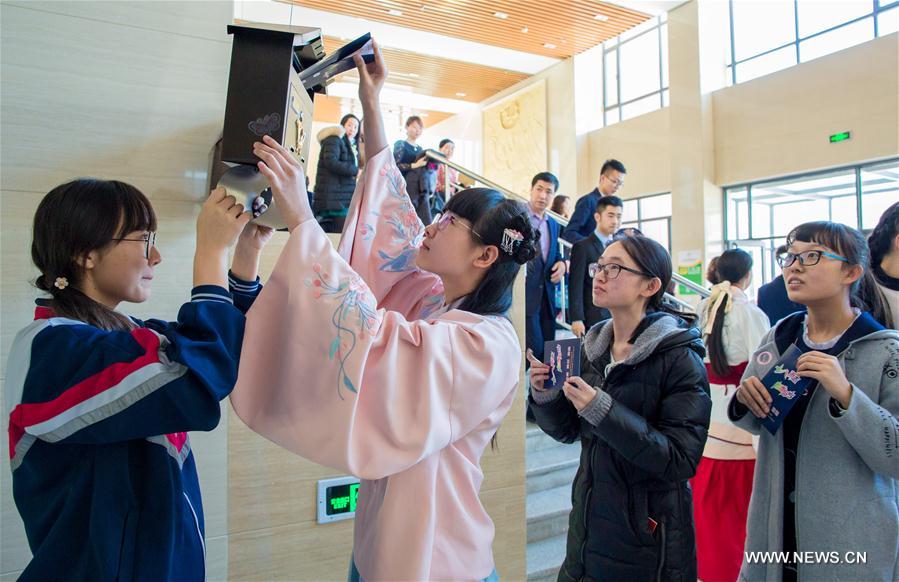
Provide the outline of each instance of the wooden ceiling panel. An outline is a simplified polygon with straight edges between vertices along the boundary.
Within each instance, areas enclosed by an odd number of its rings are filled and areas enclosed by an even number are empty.
[[[474,102],[480,102],[509,87],[527,78],[527,74],[452,60],[418,54],[396,49],[382,48],[382,52],[390,73],[388,82],[393,85],[409,87],[415,92],[431,96]],[[347,42],[333,37],[324,37],[325,52],[329,54]],[[358,77],[355,72],[348,72],[343,79],[357,81]]]
[[[589,0],[573,0],[558,2],[543,0],[339,0],[285,0],[299,6],[366,19],[544,56],[564,59],[589,49],[649,19],[650,15],[611,4]],[[496,12],[507,14],[505,19],[495,17]],[[606,21],[596,20],[596,15],[607,17]],[[399,11],[399,15],[391,15],[389,11]]]

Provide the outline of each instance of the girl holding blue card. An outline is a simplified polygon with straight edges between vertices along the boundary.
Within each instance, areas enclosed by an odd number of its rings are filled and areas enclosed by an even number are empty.
[[[760,437],[747,529],[746,552],[786,551],[786,562],[743,559],[740,580],[894,580],[899,570],[899,429],[899,332],[887,330],[876,321],[883,305],[872,305],[870,314],[856,297],[860,287],[871,284],[868,247],[859,231],[832,222],[813,222],[800,225],[787,236],[788,252],[779,257],[790,300],[807,306],[807,313],[796,313],[780,321],[766,336],[747,367],[741,386],[730,401],[728,413],[734,423]],[[785,376],[813,380],[806,388],[776,392],[774,398],[762,380],[778,369]],[[807,551],[825,553],[828,559],[812,562],[795,559]],[[863,563],[855,557],[855,552],[865,552]],[[775,415],[777,405],[786,411]],[[786,356],[799,351],[798,358]]]
[[[625,237],[607,246],[599,262],[590,265],[594,305],[608,309],[613,318],[592,328],[584,337],[581,353],[580,376],[570,376],[561,389],[544,389],[549,367],[532,358],[530,372],[530,404],[539,426],[554,439],[568,443],[581,439],[582,449],[580,468],[574,481],[566,557],[558,580],[697,580],[691,491],[687,481],[694,475],[705,445],[712,407],[703,359],[705,352],[698,329],[689,326],[682,313],[667,311],[662,300],[672,274],[671,258],[663,247],[646,236]]]

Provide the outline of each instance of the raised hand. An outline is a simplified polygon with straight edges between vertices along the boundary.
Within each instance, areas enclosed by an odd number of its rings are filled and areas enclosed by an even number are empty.
[[[260,171],[268,180],[271,186],[273,197],[278,207],[279,211],[287,226],[291,231],[303,221],[314,218],[308,199],[303,168],[290,152],[267,134],[263,139],[263,143],[255,141],[253,153],[262,160],[257,165]]]
[[[360,55],[354,55],[354,59],[359,75],[359,96],[363,109],[363,131],[365,138],[365,155],[372,158],[387,147],[387,141],[380,109],[379,95],[388,75],[388,70],[378,44],[373,39],[372,44],[374,56],[374,61],[366,64]]]
[[[250,219],[250,214],[244,211],[244,205],[237,203],[234,196],[227,195],[226,190],[220,187],[212,191],[207,199],[203,204],[197,220],[197,250],[214,251],[221,251],[226,250],[232,246],[243,229]]]

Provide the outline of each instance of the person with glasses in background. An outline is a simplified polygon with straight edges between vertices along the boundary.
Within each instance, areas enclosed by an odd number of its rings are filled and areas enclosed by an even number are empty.
[[[885,329],[877,320],[883,313],[883,304],[865,305],[859,298],[859,288],[874,281],[869,266],[869,246],[856,229],[833,222],[808,222],[797,227],[786,236],[787,251],[778,257],[790,300],[807,307],[806,313],[795,313],[779,321],[758,346],[728,407],[729,418],[739,427],[759,437],[741,580],[795,581],[800,580],[895,580],[899,553],[899,351],[899,331]],[[792,345],[800,350],[795,372],[813,381],[806,390],[792,395],[796,400],[773,435],[761,422],[772,410],[772,398],[760,379],[781,362],[781,357]],[[787,561],[748,560],[745,556],[767,551],[786,552]],[[806,552],[840,552],[836,559],[809,561],[796,558]],[[865,552],[865,561],[843,560],[844,552]]]
[[[206,576],[204,519],[196,464],[187,431],[215,429],[221,414],[220,401],[228,396],[236,381],[246,315],[260,290],[257,274],[261,250],[274,231],[249,223],[250,214],[221,188],[213,191],[198,212],[192,298],[179,309],[177,321],[137,320],[117,311],[122,302],[142,303],[150,297],[154,271],[163,259],[156,245],[157,217],[147,197],[133,186],[118,181],[80,179],[56,187],[43,198],[34,216],[32,259],[40,274],[34,284],[49,296],[38,300],[33,322],[17,334],[11,346],[5,386],[10,442],[13,498],[23,520],[32,556],[20,580],[202,580]],[[237,241],[230,274],[227,269],[229,248]]]
[[[606,247],[600,261],[587,269],[593,277],[593,303],[610,311],[612,317],[587,331],[580,352],[580,377],[570,377],[561,389],[544,389],[550,368],[531,355],[529,402],[539,426],[553,438],[566,444],[581,440],[580,466],[572,486],[572,505],[565,558],[558,580],[697,580],[692,503],[688,480],[694,475],[706,441],[711,405],[703,357],[705,353],[698,330],[690,325],[693,316],[665,308],[662,299],[673,272],[669,253],[658,243],[644,236],[624,237]]]
[[[573,244],[591,235],[596,230],[596,220],[594,215],[599,201],[602,197],[614,196],[624,183],[624,179],[626,172],[625,166],[619,161],[614,159],[609,159],[603,163],[598,184],[594,190],[577,200],[574,211],[568,224],[562,234],[562,238]]]

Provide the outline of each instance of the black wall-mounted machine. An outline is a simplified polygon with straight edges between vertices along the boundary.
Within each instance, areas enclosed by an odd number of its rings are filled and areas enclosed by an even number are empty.
[[[253,153],[253,143],[268,134],[290,150],[306,170],[311,143],[315,93],[325,94],[328,83],[338,74],[354,67],[352,55],[359,52],[368,63],[373,60],[370,35],[366,34],[325,57],[321,31],[317,28],[249,23],[228,25],[228,32],[233,35],[233,41],[223,134],[213,151],[210,172],[210,187],[223,186],[250,210],[256,197],[262,196],[268,209],[253,220],[276,229],[286,226],[271,199],[271,191],[267,182],[256,166],[258,159]]]

